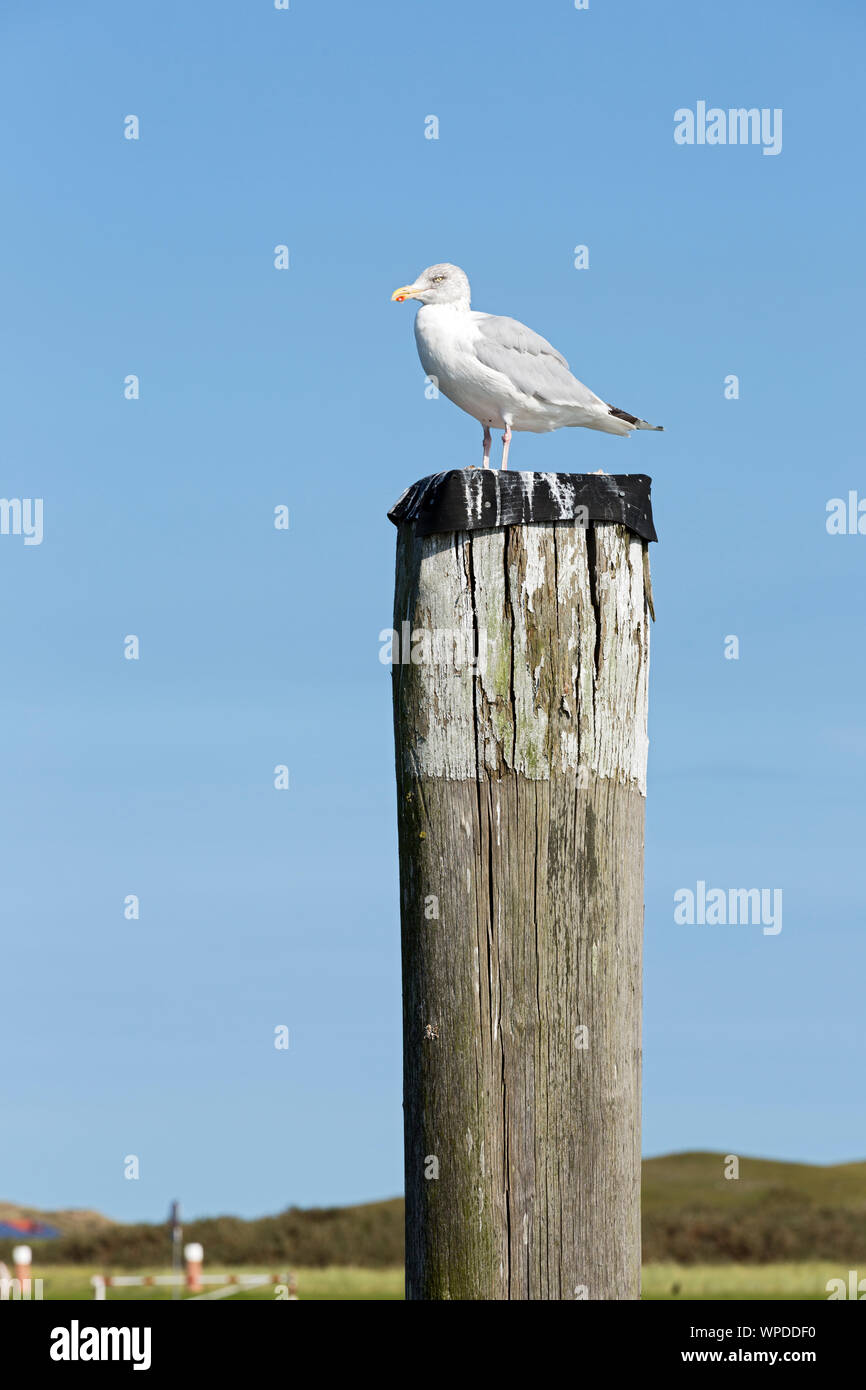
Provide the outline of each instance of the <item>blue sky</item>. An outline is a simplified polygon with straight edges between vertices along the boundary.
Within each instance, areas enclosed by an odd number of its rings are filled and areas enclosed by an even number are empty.
[[[43,544],[0,535],[2,772],[2,1098],[0,1197],[45,1206],[93,1206],[119,1218],[162,1219],[176,1195],[189,1215],[371,1199],[401,1191],[400,983],[390,676],[378,659],[378,631],[390,625],[395,532],[384,514],[410,481],[478,460],[479,428],[446,400],[426,401],[407,305],[391,305],[389,292],[438,259],[464,266],[478,307],[522,318],[553,341],[597,392],[667,428],[626,441],[582,431],[514,438],[512,468],[650,472],[657,525],[647,840],[644,1147],[648,1154],[693,1147],[827,1162],[863,1158],[865,682],[863,588],[866,536],[828,536],[826,502],[866,488],[861,432],[863,181],[859,174],[861,10],[854,3],[592,1],[384,3],[156,0],[146,5],[4,5],[0,75],[4,180],[1,495],[45,499]],[[673,112],[697,104],[783,109],[783,150],[675,145]],[[675,925],[673,893],[696,885],[783,888],[784,930]],[[289,765],[291,790],[273,790],[274,765]],[[290,531],[273,530],[275,505],[290,507]],[[140,637],[140,661],[123,659],[125,635]],[[140,376],[140,400],[123,399],[126,375]],[[274,269],[276,245],[290,246],[291,269]],[[140,920],[122,915],[128,893],[140,896]],[[277,1024],[292,1034],[287,1053],[272,1047]],[[124,139],[126,115],[140,117],[140,140]],[[739,636],[740,660],[724,659],[726,635]],[[122,1176],[127,1154],[139,1156],[139,1180]],[[589,269],[573,268],[575,245],[589,247]],[[724,399],[727,375],[739,376],[740,399]],[[424,139],[426,116],[439,117],[439,140]]]

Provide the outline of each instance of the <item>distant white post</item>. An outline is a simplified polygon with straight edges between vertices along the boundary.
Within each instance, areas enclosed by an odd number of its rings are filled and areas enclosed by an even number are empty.
[[[186,1285],[190,1292],[199,1292],[202,1288],[202,1276],[203,1246],[198,1243],[189,1243],[184,1248],[184,1255],[186,1263]]]
[[[32,1251],[28,1245],[19,1245],[13,1248],[14,1278],[20,1282],[22,1297],[29,1297],[29,1289],[25,1291],[25,1281],[29,1282],[31,1275]]]

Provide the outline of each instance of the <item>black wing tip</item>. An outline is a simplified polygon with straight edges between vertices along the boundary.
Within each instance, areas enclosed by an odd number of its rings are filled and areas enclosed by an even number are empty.
[[[619,408],[613,406],[609,404],[608,407],[610,415],[623,420],[636,426],[641,422],[639,418]]]
[[[608,408],[610,415],[629,423],[637,429],[642,428],[647,430],[664,432],[664,426],[653,426],[648,422],[621,409],[608,404]]]

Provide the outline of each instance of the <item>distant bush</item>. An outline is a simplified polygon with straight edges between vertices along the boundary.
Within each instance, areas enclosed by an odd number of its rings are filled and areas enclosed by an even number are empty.
[[[321,1209],[290,1209],[276,1216],[251,1221],[225,1216],[183,1224],[184,1243],[194,1240],[203,1244],[207,1266],[225,1265],[282,1264],[315,1267],[350,1265],[375,1268],[399,1266],[403,1261],[403,1200],[394,1200],[353,1207]],[[170,1241],[168,1225],[116,1225],[70,1234],[54,1241],[33,1241],[34,1260],[41,1265],[81,1263],[116,1270],[163,1266],[170,1262]],[[0,1257],[9,1265],[14,1241],[0,1241]]]
[[[791,1261],[837,1260],[848,1265],[866,1262],[866,1217],[853,1209],[813,1206],[807,1201],[777,1200],[772,1196],[761,1203],[723,1211],[716,1207],[696,1208],[679,1212],[645,1215],[643,1222],[643,1259],[647,1262],[672,1261],[683,1264],[730,1262],[758,1264]]]
[[[769,1190],[756,1201],[753,1196],[726,1205],[691,1205],[643,1214],[643,1257],[645,1262],[764,1264],[789,1261],[837,1261],[846,1268],[866,1265],[866,1210],[820,1205],[786,1191]],[[226,1216],[184,1224],[184,1240],[202,1243],[208,1267],[246,1265],[322,1267],[348,1265],[371,1268],[396,1267],[403,1263],[403,1200],[395,1199],[356,1207],[287,1210],[279,1215],[248,1221]],[[81,1263],[118,1271],[162,1267],[170,1262],[170,1239],[167,1225],[111,1225],[72,1232],[57,1241],[33,1242],[35,1261],[40,1265]],[[0,1258],[10,1265],[13,1241],[1,1241]]]

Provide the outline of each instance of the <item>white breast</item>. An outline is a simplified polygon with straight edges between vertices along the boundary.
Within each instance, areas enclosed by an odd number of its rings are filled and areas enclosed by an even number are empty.
[[[511,389],[500,374],[489,369],[480,362],[472,347],[477,332],[471,312],[464,308],[448,305],[422,305],[415,319],[415,335],[419,357],[427,375],[435,378],[439,390],[459,407],[484,424],[496,428],[505,428],[505,413],[513,419],[524,403],[521,394]]]

